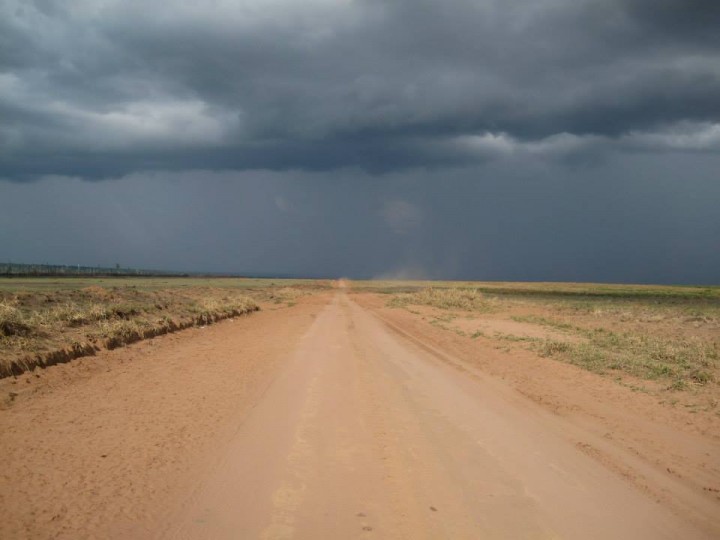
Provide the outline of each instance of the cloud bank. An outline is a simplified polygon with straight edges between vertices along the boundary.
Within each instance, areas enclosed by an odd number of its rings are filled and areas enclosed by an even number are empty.
[[[6,0],[0,3],[0,258],[21,261],[270,274],[361,277],[404,276],[451,279],[558,280],[720,283],[720,180],[720,2],[712,0],[233,0],[151,2],[136,0]]]
[[[525,153],[548,160],[615,152],[720,151],[720,4],[713,0],[483,0],[390,0],[283,0],[149,3],[137,0],[77,0],[62,2],[7,0],[0,8],[0,177],[18,181],[55,173],[91,179],[113,177],[149,170],[330,170],[347,167],[379,172],[480,162]]]

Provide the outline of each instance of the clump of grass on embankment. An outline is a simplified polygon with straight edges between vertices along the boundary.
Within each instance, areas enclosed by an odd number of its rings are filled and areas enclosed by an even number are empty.
[[[243,296],[238,297],[224,297],[217,299],[205,299],[200,302],[195,313],[194,323],[198,325],[208,325],[223,319],[248,313],[260,309],[253,299]]]
[[[494,310],[496,301],[488,299],[484,294],[476,289],[446,288],[426,288],[419,291],[394,295],[387,304],[392,307],[404,307],[410,305],[425,305],[443,309],[483,312],[489,312]]]
[[[299,298],[311,294],[317,290],[321,290],[325,287],[292,287],[283,286],[279,287],[269,287],[257,290],[256,294],[259,300],[276,304],[280,304],[285,303],[289,305],[294,305]]]
[[[667,339],[655,336],[631,333],[617,333],[605,329],[585,330],[577,329],[588,339],[578,343],[570,343],[547,339],[538,345],[538,350],[541,355],[555,357],[589,370],[600,373],[618,372],[649,380],[665,380],[670,382],[670,388],[681,389],[690,384],[702,385],[715,381],[715,373],[719,365],[720,352],[715,344],[696,339]]]
[[[254,300],[233,290],[208,288],[141,291],[133,287],[113,288],[91,287],[79,290],[0,292],[0,377],[21,373],[28,370],[67,361],[80,356],[90,355],[102,348],[113,349],[133,342],[189,327],[211,324],[220,320],[249,313],[260,309]]]
[[[24,319],[22,312],[16,307],[10,304],[2,302],[4,303],[0,303],[0,337],[8,338],[14,336],[23,336],[30,332],[30,328]]]

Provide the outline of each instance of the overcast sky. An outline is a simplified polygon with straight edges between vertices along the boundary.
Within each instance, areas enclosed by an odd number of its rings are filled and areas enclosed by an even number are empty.
[[[0,0],[0,260],[109,265],[185,270],[319,276],[598,281],[720,284],[720,3],[716,0],[291,0],[202,1],[74,0]]]

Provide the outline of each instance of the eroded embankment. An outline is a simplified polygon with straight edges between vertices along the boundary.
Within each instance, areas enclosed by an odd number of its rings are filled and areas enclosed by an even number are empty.
[[[107,289],[99,287],[90,287],[86,289],[44,292],[31,291],[0,295],[0,378],[19,374],[35,369],[63,363],[84,356],[91,356],[104,349],[109,350],[132,343],[196,326],[204,326],[226,319],[251,313],[260,309],[253,299],[236,292],[202,288],[183,290],[140,291],[132,287]]]
[[[111,336],[99,344],[90,342],[80,343],[75,342],[68,347],[40,353],[12,360],[7,363],[0,364],[0,378],[14,375],[18,375],[36,368],[44,368],[68,362],[81,357],[92,356],[103,349],[110,350],[140,341],[198,326],[204,326],[237,316],[246,315],[259,310],[259,306],[255,305],[244,310],[234,309],[208,316],[198,316],[189,320],[177,322],[170,320],[165,321],[160,325],[148,328],[131,328],[119,335]]]
[[[325,301],[320,297],[301,298],[293,308],[271,304],[251,317],[240,317],[163,336],[46,369],[0,380],[0,394],[17,393],[12,403],[0,407],[0,452],[6,465],[0,475],[0,506],[5,513],[0,523],[0,538],[157,538],[154,523],[178,501],[192,491],[208,468],[213,466],[229,438],[235,434],[246,413],[261,396]]]

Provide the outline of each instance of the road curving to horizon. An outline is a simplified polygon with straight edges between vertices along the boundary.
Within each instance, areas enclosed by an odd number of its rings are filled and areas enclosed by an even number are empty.
[[[293,307],[271,306],[256,314],[155,339],[1,382],[18,396],[0,412],[0,452],[7,466],[0,474],[0,506],[7,517],[0,521],[1,538],[317,539],[321,538],[402,539],[559,538],[607,539],[718,538],[720,533],[718,498],[696,488],[599,435],[598,420],[572,421],[532,400],[503,380],[465,362],[417,331],[399,328],[342,286],[331,291],[306,296]],[[678,432],[704,469],[716,475],[717,441],[711,438],[696,439]]]

